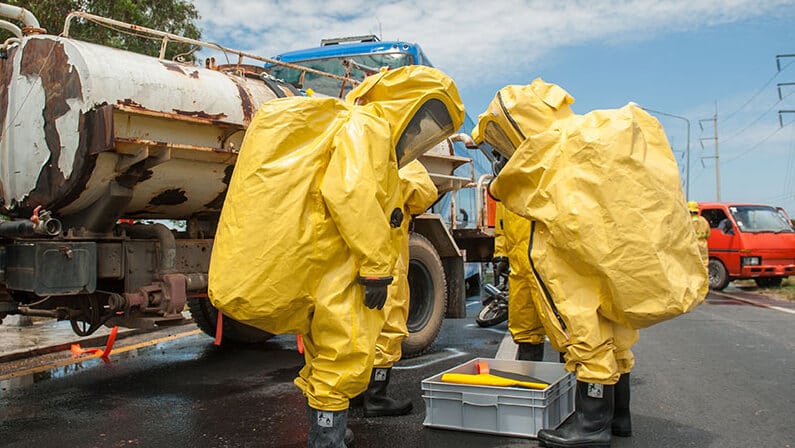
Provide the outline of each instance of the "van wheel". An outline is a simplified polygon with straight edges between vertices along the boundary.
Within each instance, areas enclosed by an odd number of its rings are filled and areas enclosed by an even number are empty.
[[[721,261],[716,259],[709,259],[708,270],[709,285],[710,289],[719,291],[724,289],[730,281],[727,270]]]
[[[402,358],[410,358],[418,356],[428,351],[440,332],[446,311],[446,287],[444,270],[438,254],[432,244],[424,237],[415,233],[410,233],[409,246],[410,257],[408,269],[408,278],[410,294],[409,309],[407,323],[409,334],[402,342]]]
[[[781,286],[783,278],[781,277],[761,277],[755,279],[757,286],[761,288],[776,288]]]
[[[222,344],[251,344],[262,343],[273,337],[273,334],[264,331],[237,321],[228,316],[223,315]],[[218,310],[211,303],[208,297],[200,297],[196,298],[187,298],[187,304],[194,321],[201,330],[208,335],[214,338],[216,334],[216,329]]]

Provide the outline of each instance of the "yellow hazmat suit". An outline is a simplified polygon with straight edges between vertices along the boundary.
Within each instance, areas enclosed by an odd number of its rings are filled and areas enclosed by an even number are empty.
[[[530,221],[504,208],[503,204],[498,201],[496,216],[500,218],[495,223],[495,257],[499,249],[509,260],[510,265],[509,282],[509,299],[508,328],[515,343],[543,344],[545,340],[545,332],[533,299],[532,272],[527,254],[530,231]],[[502,231],[497,231],[496,227],[500,227]]]
[[[388,290],[388,298],[384,307],[385,323],[377,340],[374,367],[383,368],[389,368],[400,359],[402,354],[401,347],[403,341],[408,335],[407,323],[410,293],[408,281],[409,245],[409,226],[411,216],[423,213],[430,207],[437,198],[438,194],[437,189],[424,166],[419,161],[414,160],[399,170],[400,188],[405,218],[400,226],[396,242],[399,251],[399,255],[392,274],[394,279]]]
[[[531,221],[529,248],[532,276],[542,296],[543,315],[549,316],[547,330],[554,346],[566,347],[566,370],[576,371],[578,381],[614,385],[621,373],[630,372],[634,361],[630,348],[638,338],[637,330],[688,311],[701,301],[707,288],[706,275],[686,213],[676,163],[659,122],[638,107],[629,105],[617,110],[594,111],[581,117],[572,113],[568,105],[574,101],[562,88],[538,79],[528,86],[510,86],[500,91],[478,123],[478,134],[510,160],[490,186],[490,193],[508,209]],[[524,135],[525,140],[511,139],[513,135]]]
[[[238,321],[275,334],[302,333],[306,363],[295,382],[307,398],[310,408],[327,411],[347,410],[349,398],[359,394],[367,387],[374,356],[374,345],[384,323],[383,311],[365,307],[365,288],[359,282],[363,279],[390,279],[398,251],[395,245],[399,232],[400,202],[398,169],[458,129],[463,119],[463,107],[452,79],[430,67],[410,66],[373,75],[349,93],[346,103],[334,98],[296,97],[273,100],[262,105],[246,133],[218,225],[209,272],[209,296],[214,306]]]
[[[697,202],[691,200],[688,204],[688,208],[691,214],[691,219],[698,243],[700,255],[705,266],[708,268],[709,261],[708,246],[708,241],[711,231],[709,223],[703,216],[699,215],[699,208]]]

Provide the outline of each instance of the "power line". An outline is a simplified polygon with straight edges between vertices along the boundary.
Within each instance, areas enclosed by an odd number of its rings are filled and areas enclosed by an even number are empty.
[[[732,140],[737,137],[743,133],[760,120],[774,108],[785,99],[790,96],[795,92],[791,92],[782,98],[777,101],[769,107],[769,108],[753,121],[747,125],[741,130],[729,137],[724,139],[724,144]]]
[[[730,163],[748,154],[760,146],[779,132],[783,129],[792,125],[795,121],[787,124],[782,127],[778,127],[775,131],[770,134],[758,143],[744,152],[738,155],[733,157],[723,163]]]
[[[795,62],[794,60],[788,63],[782,68],[780,65],[780,60],[779,56],[790,56],[788,55],[779,55],[776,60],[778,69],[776,73],[750,98],[744,103],[736,110],[732,113],[728,114],[724,120],[725,123],[749,104],[764,91],[776,77],[778,77],[781,72],[785,70],[791,65]]]

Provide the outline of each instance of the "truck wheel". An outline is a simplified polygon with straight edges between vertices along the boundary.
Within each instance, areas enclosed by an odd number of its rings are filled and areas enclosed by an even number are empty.
[[[781,286],[783,278],[781,277],[760,277],[755,279],[757,286],[761,288],[776,288]]]
[[[222,344],[250,344],[263,343],[274,336],[270,333],[244,324],[224,315],[223,317]],[[208,298],[204,297],[197,298],[187,298],[187,304],[195,323],[205,333],[214,338],[216,334],[216,329],[218,310],[213,306]]]
[[[408,278],[410,293],[409,310],[407,324],[409,335],[402,343],[402,358],[410,358],[418,356],[429,350],[440,330],[445,317],[446,309],[446,287],[444,270],[440,259],[433,245],[424,237],[415,233],[411,233],[409,241],[409,247],[410,259],[408,269]]]
[[[721,261],[716,259],[709,259],[708,270],[709,285],[710,289],[719,291],[724,289],[730,281],[727,270]]]

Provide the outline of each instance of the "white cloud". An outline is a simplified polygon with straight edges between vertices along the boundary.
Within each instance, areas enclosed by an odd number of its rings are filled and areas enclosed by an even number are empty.
[[[361,0],[234,0],[194,0],[202,16],[201,24],[205,39],[264,56],[317,46],[323,38],[377,33],[385,40],[403,40],[419,43],[434,64],[452,76],[474,118],[497,89],[509,82],[529,81],[527,73],[537,74],[554,66],[557,58],[573,47],[606,46],[631,47],[680,34],[696,39],[700,32],[719,25],[793,15],[794,0],[494,0],[487,2],[472,0],[383,0],[377,3]],[[700,119],[714,115],[716,98],[720,103],[720,153],[723,200],[767,201],[768,196],[777,195],[789,210],[795,210],[795,159],[793,155],[795,124],[777,132],[777,109],[793,109],[794,94],[787,102],[776,103],[775,83],[792,79],[788,72],[760,90],[765,78],[733,79],[737,84],[729,89],[708,89],[710,97],[699,94],[697,85],[721,78],[720,63],[702,64],[712,77],[677,78],[678,85],[692,82],[695,87],[672,102],[666,96],[677,96],[677,85],[666,85],[663,77],[654,78],[659,85],[622,85],[612,78],[606,94],[599,88],[603,80],[596,78],[583,85],[583,77],[569,77],[566,81],[578,81],[584,89],[573,92],[578,99],[579,113],[632,99],[690,119],[690,193],[695,200],[715,200],[716,178],[713,140],[700,141],[709,135],[699,129]],[[663,119],[664,125],[681,164],[687,144],[686,124],[680,119]],[[609,76],[610,70],[594,70],[597,76]],[[688,69],[678,61],[671,61],[680,71]],[[743,104],[757,92],[763,93],[748,104]],[[567,70],[582,70],[576,64]]]
[[[591,1],[501,0],[486,2],[478,0],[443,0],[432,2],[413,0],[374,2],[359,0],[297,0],[293,1],[223,0],[195,0],[202,17],[201,24],[205,38],[228,46],[268,56],[287,51],[316,46],[322,38],[373,33],[382,35],[385,40],[399,39],[420,43],[434,64],[446,71],[461,85],[473,85],[520,72],[559,47],[597,41],[617,44],[647,39],[660,32],[683,31],[699,27],[742,20],[766,14],[784,5],[792,4],[790,0],[613,0]],[[479,67],[500,67],[502,70],[480,70]]]

